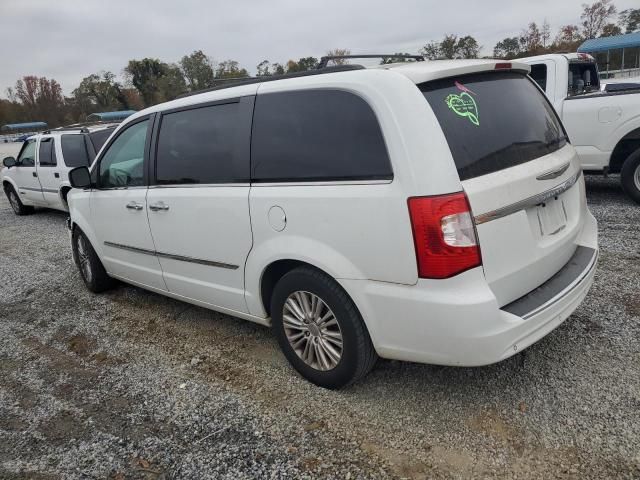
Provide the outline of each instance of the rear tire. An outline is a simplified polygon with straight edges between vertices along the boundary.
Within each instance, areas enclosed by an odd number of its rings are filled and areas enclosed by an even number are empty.
[[[12,208],[15,214],[19,216],[27,215],[33,213],[35,207],[29,206],[25,206],[20,199],[18,194],[12,186],[5,187],[5,192]]]
[[[108,276],[99,258],[85,234],[80,229],[75,228],[72,235],[72,249],[74,261],[78,267],[81,276],[87,288],[94,293],[99,293],[115,287],[115,280]]]
[[[638,150],[631,154],[625,161],[621,170],[621,182],[623,189],[628,196],[637,203],[640,204],[640,150]]]
[[[271,314],[274,330],[281,349],[293,367],[306,379],[319,386],[330,389],[338,389],[356,381],[365,376],[373,367],[378,358],[363,320],[354,303],[336,281],[322,272],[311,267],[298,267],[285,274],[276,285],[272,296],[271,307]]]

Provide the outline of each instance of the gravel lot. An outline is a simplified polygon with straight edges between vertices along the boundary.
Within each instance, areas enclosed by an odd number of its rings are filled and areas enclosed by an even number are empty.
[[[516,357],[490,367],[467,369],[382,361],[364,381],[338,393],[319,389],[299,378],[286,363],[268,329],[124,285],[105,295],[89,294],[72,264],[64,214],[43,209],[28,217],[15,217],[3,195],[0,201],[0,479],[93,478],[471,478],[640,478],[640,209],[624,197],[615,178],[588,178],[590,206],[600,225],[601,257],[594,287],[584,303],[560,328]]]

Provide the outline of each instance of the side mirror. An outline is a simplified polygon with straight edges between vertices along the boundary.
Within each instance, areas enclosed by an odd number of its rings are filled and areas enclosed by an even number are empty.
[[[84,189],[91,187],[91,178],[89,170],[86,166],[83,166],[72,169],[69,173],[69,179],[70,183],[73,188]]]
[[[8,168],[14,167],[17,163],[15,158],[10,156],[9,157],[5,157],[3,160],[3,165]]]

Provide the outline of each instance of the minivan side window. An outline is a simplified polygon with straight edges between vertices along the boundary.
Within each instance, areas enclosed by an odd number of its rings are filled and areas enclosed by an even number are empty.
[[[19,166],[26,167],[31,167],[35,165],[36,141],[34,140],[28,140],[24,144],[20,153],[18,157],[17,162]]]
[[[53,138],[45,138],[41,139],[39,149],[39,165],[42,167],[55,167],[57,164],[57,160],[55,151],[54,140]]]
[[[318,89],[261,94],[257,96],[253,123],[251,151],[252,182],[324,181],[391,179],[393,174],[386,146],[378,120],[367,102],[355,94],[339,90],[322,90]]]
[[[99,163],[99,188],[118,188],[144,185],[144,161],[145,147],[149,120],[147,119],[130,126],[123,130],[119,135],[107,148]]]
[[[89,166],[89,158],[83,134],[67,134],[61,136],[61,145],[65,166],[72,168],[82,166]]]
[[[248,148],[249,136],[248,128],[243,128],[244,119],[239,101],[200,107],[163,114],[158,136],[156,160],[156,183],[160,185],[181,184],[214,184],[247,181],[246,174],[240,179],[237,169],[238,155],[242,154],[239,141],[241,136],[246,136],[243,140]]]

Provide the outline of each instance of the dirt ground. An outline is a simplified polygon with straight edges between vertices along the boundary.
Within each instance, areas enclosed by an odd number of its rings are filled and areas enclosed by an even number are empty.
[[[124,285],[100,296],[87,292],[72,262],[64,213],[45,210],[23,217],[15,217],[4,197],[0,200],[0,479],[110,478],[115,479],[223,478],[568,478],[640,478],[640,208],[624,197],[616,180],[594,177],[587,180],[590,207],[599,222],[601,253],[595,284],[585,302],[562,326],[521,354],[496,365],[480,368],[451,368],[381,360],[365,380],[338,393],[317,388],[298,377],[283,358],[269,329]]]

